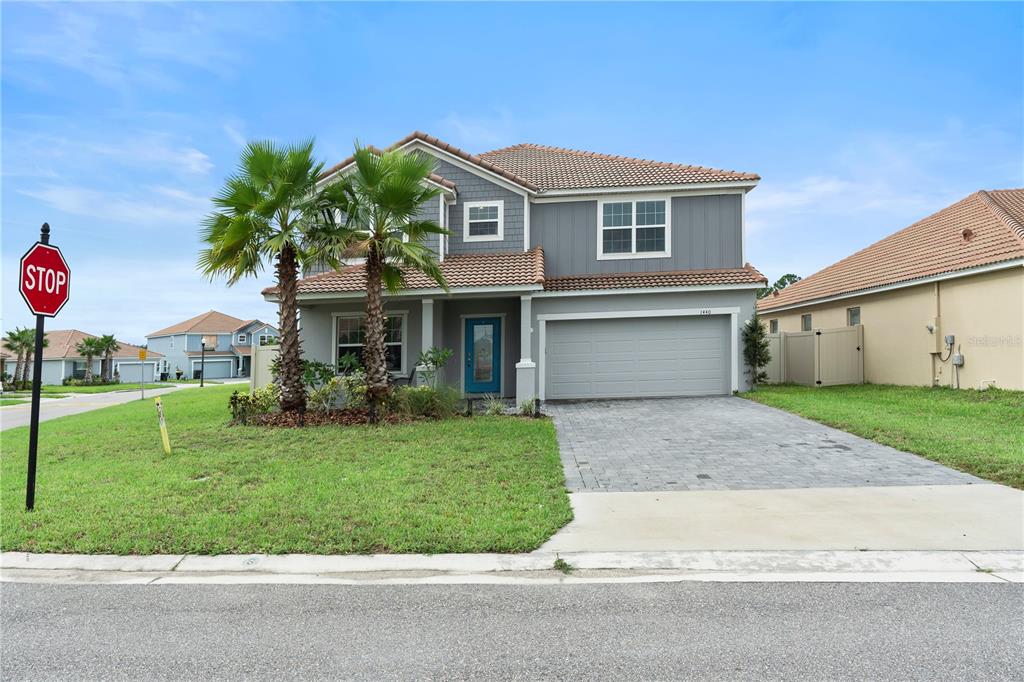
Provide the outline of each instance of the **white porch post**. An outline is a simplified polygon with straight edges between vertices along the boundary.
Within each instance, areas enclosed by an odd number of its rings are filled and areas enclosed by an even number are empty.
[[[518,405],[528,400],[532,400],[537,396],[536,385],[536,364],[531,360],[532,348],[532,295],[523,295],[521,299],[520,334],[520,351],[521,359],[516,365],[516,401]]]
[[[421,303],[422,307],[421,312],[421,350],[425,352],[429,350],[433,345],[434,331],[434,299],[423,299]],[[416,369],[416,379],[413,383],[418,384],[425,368],[417,364]]]

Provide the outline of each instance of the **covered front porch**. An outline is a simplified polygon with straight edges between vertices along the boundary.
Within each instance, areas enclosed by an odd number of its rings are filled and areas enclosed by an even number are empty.
[[[421,380],[423,368],[417,364],[421,353],[434,347],[451,349],[453,355],[441,374],[441,381],[457,388],[466,396],[500,396],[521,402],[536,397],[536,364],[530,356],[531,340],[532,294],[528,291],[469,293],[432,296],[397,295],[385,297],[387,359],[393,376],[415,383]],[[304,357],[334,364],[347,354],[362,352],[365,297],[354,298],[342,297],[303,302],[300,307],[300,331]]]

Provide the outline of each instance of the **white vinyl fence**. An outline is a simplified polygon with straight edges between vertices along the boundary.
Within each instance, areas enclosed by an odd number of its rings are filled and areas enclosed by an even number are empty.
[[[279,352],[279,345],[253,345],[251,349],[250,380],[250,385],[253,390],[260,388],[269,384],[273,381],[273,375],[271,371],[271,365],[277,357]]]
[[[825,386],[845,384],[859,384],[864,382],[863,325],[801,332],[784,332],[767,335],[772,360],[764,369],[768,376],[769,383],[791,383],[813,386]]]

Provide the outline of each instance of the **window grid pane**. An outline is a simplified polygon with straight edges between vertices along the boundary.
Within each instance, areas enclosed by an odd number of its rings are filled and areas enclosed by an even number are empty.
[[[658,226],[665,225],[665,201],[638,201],[636,205],[636,224],[639,226]]]
[[[632,252],[632,229],[604,229],[602,236],[602,245],[603,253],[628,253]]]
[[[602,225],[605,227],[620,227],[632,225],[632,202],[603,203],[603,221]]]
[[[481,207],[469,207],[469,218],[471,221],[478,220],[483,220],[496,221],[498,218],[498,206],[483,206]]]
[[[470,221],[469,228],[469,236],[496,236],[498,233],[498,221]]]
[[[663,252],[665,249],[665,227],[647,227],[636,229],[636,252]]]

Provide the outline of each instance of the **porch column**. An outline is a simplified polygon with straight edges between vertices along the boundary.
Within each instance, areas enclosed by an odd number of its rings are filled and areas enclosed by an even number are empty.
[[[520,332],[520,352],[521,358],[516,365],[516,400],[517,406],[528,400],[532,401],[537,395],[536,386],[536,363],[531,360],[532,348],[532,295],[523,295],[521,299]]]
[[[427,351],[433,346],[434,330],[434,299],[423,299],[421,303],[421,351]],[[423,374],[425,369],[422,365],[417,365],[415,379],[412,383],[417,386],[421,383]]]

